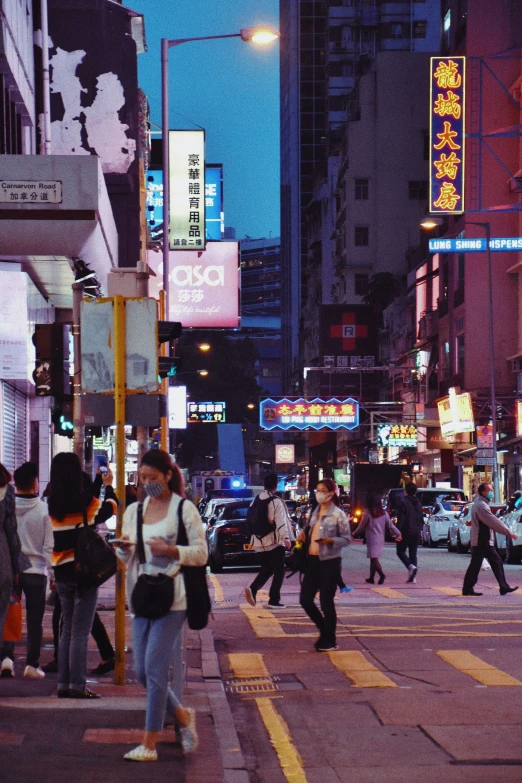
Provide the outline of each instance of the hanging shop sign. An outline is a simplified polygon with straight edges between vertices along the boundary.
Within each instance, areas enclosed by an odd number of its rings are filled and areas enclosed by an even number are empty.
[[[169,386],[168,393],[168,419],[169,429],[187,429],[187,393],[186,386]]]
[[[516,428],[516,432],[518,437],[522,437],[522,400],[517,400],[515,404]]]
[[[275,464],[295,464],[295,444],[277,444],[275,447]]]
[[[316,398],[309,400],[302,398],[296,398],[277,397],[262,400],[260,404],[260,427],[265,430],[280,429],[285,430],[326,429],[331,430],[344,429],[353,430],[359,426],[359,403],[352,398],[340,399],[335,398],[329,399]]]
[[[382,424],[377,426],[377,445],[381,448],[387,447],[412,448],[417,448],[418,437],[417,426],[410,424]]]
[[[476,441],[477,449],[493,449],[493,429],[491,425],[481,425],[476,427]]]
[[[459,433],[474,432],[475,426],[471,398],[469,393],[457,394],[454,388],[450,388],[448,396],[437,401],[440,424],[442,436],[445,438]]]
[[[378,352],[378,340],[377,323],[374,313],[371,308],[365,305],[322,305],[320,315],[320,348],[324,368],[360,368],[371,367],[375,365]]]
[[[464,212],[464,191],[465,169],[464,157],[465,147],[465,57],[432,57],[430,72],[430,199],[429,212],[441,214],[459,214]]]
[[[169,246],[171,250],[201,250],[205,248],[205,134],[203,130],[177,131],[169,131],[169,167],[170,201]]]
[[[223,190],[223,168],[222,164],[207,164],[205,171],[205,214],[206,236],[207,240],[222,241],[224,234]]]
[[[226,419],[226,402],[189,402],[187,405],[187,419],[189,423],[225,423]]]
[[[486,238],[459,238],[429,238],[429,253],[450,252],[466,253],[473,252],[485,252],[488,246]],[[522,237],[506,237],[504,238],[496,237],[489,240],[489,249],[494,252],[518,252],[522,250]]]

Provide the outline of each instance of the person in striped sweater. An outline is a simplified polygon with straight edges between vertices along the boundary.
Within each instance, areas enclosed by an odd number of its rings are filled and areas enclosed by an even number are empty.
[[[89,525],[95,525],[104,521],[114,514],[117,503],[111,486],[107,489],[103,505],[92,491],[92,486],[87,487],[79,458],[73,453],[59,453],[53,458],[48,493],[48,504],[53,530],[54,541],[52,559],[57,591],[62,607],[62,626],[60,635],[58,659],[58,698],[92,699],[100,696],[86,688],[88,638],[96,611],[97,587],[81,588],[76,583],[74,563],[78,526],[83,524],[85,512]]]

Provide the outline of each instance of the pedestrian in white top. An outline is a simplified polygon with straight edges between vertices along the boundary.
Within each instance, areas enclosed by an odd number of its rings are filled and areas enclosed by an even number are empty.
[[[178,643],[186,614],[186,592],[181,566],[205,566],[208,557],[204,528],[196,508],[187,500],[182,508],[182,516],[187,535],[188,545],[178,547],[178,507],[184,496],[182,475],[167,453],[159,449],[147,452],[141,460],[140,481],[147,497],[143,505],[143,538],[146,563],[140,567],[137,540],[138,504],[134,503],[125,512],[121,539],[118,544],[117,555],[127,565],[127,593],[129,604],[140,573],[146,573],[152,576],[162,573],[174,579],[174,596],[170,611],[155,620],[142,616],[134,616],[132,621],[134,665],[138,679],[147,689],[146,723],[142,743],[125,755],[125,759],[133,761],[157,761],[156,745],[167,713],[175,721],[181,735],[182,746],[185,753],[195,751],[198,745],[195,709],[184,707],[169,684],[169,670],[172,659],[181,649]],[[182,667],[182,660],[174,660],[174,667]]]
[[[15,509],[18,533],[21,544],[21,573],[16,589],[25,595],[26,603],[27,649],[24,677],[36,679],[44,678],[45,674],[40,667],[40,653],[42,637],[42,626],[45,609],[45,599],[48,573],[51,573],[51,557],[53,546],[53,532],[47,504],[38,497],[38,465],[27,461],[14,472],[15,492]],[[0,656],[2,661],[1,670],[1,677],[14,676],[14,642],[4,642]]]
[[[281,609],[285,607],[281,600],[280,593],[284,577],[285,557],[285,550],[290,549],[295,538],[286,506],[283,500],[275,494],[278,482],[277,474],[268,474],[264,479],[264,489],[258,497],[260,501],[271,500],[268,504],[268,523],[274,527],[272,531],[260,539],[253,535],[251,542],[258,554],[261,565],[261,569],[251,585],[245,589],[245,596],[247,601],[251,606],[255,606],[257,593],[272,575],[268,606],[273,609]]]

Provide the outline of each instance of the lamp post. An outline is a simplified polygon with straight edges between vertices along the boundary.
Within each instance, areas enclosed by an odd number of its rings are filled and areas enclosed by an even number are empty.
[[[260,26],[249,28],[243,28],[240,32],[231,34],[174,39],[161,38],[161,83],[162,105],[162,147],[163,193],[163,286],[165,293],[165,300],[166,320],[169,319],[169,218],[170,205],[169,174],[169,152],[168,137],[169,127],[168,110],[169,106],[168,99],[168,53],[170,48],[191,42],[232,38],[240,38],[244,41],[259,44],[267,44],[280,37],[276,30],[268,26]]]
[[[497,415],[496,392],[494,365],[494,325],[492,264],[490,243],[491,235],[491,225],[489,221],[480,222],[466,220],[466,225],[474,225],[485,229],[488,271],[488,305],[489,327],[489,360],[490,382],[490,397],[492,428],[493,450],[493,459],[492,474],[495,504],[500,502],[498,471],[497,434]],[[429,230],[442,224],[442,219],[430,216],[420,223],[422,227]]]

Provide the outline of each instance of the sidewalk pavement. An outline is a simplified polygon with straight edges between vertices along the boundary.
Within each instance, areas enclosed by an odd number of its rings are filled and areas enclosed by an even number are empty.
[[[186,631],[186,682],[184,704],[195,708],[200,742],[198,752],[185,758],[171,728],[164,731],[158,747],[159,759],[151,770],[147,764],[125,762],[122,756],[141,741],[145,709],[145,691],[136,681],[132,667],[132,654],[126,654],[126,685],[114,686],[111,675],[89,678],[88,687],[101,694],[102,699],[93,701],[57,700],[56,695],[56,675],[48,675],[44,680],[30,680],[22,676],[25,663],[25,636],[16,646],[15,679],[0,679],[0,781],[23,783],[58,783],[62,781],[115,783],[153,780],[157,783],[177,781],[185,783],[248,783],[238,739],[222,683],[211,630],[199,632]],[[110,584],[100,591],[100,615],[112,640],[114,636],[113,590]],[[46,610],[41,661],[45,663],[52,658],[51,610]],[[89,669],[97,665],[99,657],[92,637],[89,643]],[[130,638],[130,618],[127,618],[127,638]]]

